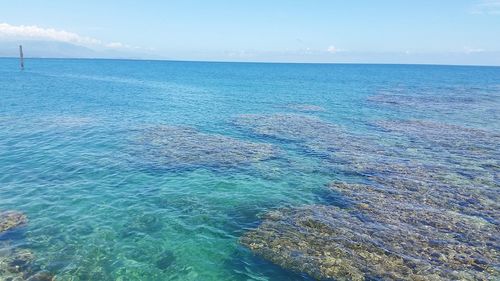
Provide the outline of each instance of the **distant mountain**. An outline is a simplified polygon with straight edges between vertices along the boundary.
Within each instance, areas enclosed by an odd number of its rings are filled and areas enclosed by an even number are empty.
[[[69,43],[56,41],[31,40],[21,41],[2,41],[0,38],[0,57],[19,57],[19,45],[23,45],[24,56],[28,58],[99,58],[132,59],[143,59],[147,58],[162,59],[154,54],[143,53],[135,51],[105,48],[98,49],[93,49]]]
[[[15,57],[19,56],[19,51],[18,46],[22,44],[25,57],[55,58],[92,58],[99,57],[98,52],[89,48],[63,42],[49,41],[0,41],[0,57]]]

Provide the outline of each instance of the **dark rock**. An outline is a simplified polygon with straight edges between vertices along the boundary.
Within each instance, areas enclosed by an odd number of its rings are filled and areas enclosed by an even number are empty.
[[[172,266],[175,262],[175,256],[173,252],[168,250],[165,250],[159,257],[159,258],[156,262],[156,267],[163,271],[166,270]]]

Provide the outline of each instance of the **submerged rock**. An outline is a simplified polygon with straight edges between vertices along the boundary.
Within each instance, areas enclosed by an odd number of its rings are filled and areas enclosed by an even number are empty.
[[[244,129],[249,130],[254,133],[259,135],[283,140],[294,141],[301,141],[324,140],[335,135],[339,131],[339,127],[315,117],[295,114],[275,114],[271,115],[249,114],[237,116],[233,123],[237,126]]]
[[[370,158],[375,158],[379,159],[383,154],[387,152],[385,147],[377,143],[377,140],[370,136],[350,132],[341,127],[316,117],[294,114],[273,114],[269,115],[255,114],[248,114],[239,116],[233,120],[233,124],[239,128],[260,136],[266,137],[298,144],[307,155],[321,160],[322,168],[329,171],[353,173],[352,169],[347,172],[346,168],[349,164],[356,163],[365,163]]]
[[[33,262],[35,257],[34,258],[34,254],[30,251],[25,249],[18,249],[20,250],[15,250],[13,251],[6,257],[5,262],[8,271],[15,273],[19,273],[27,271],[30,266]]]
[[[498,104],[498,89],[491,87],[480,88],[459,86],[461,87],[446,87],[438,89],[433,88],[431,93],[429,88],[395,89],[391,89],[387,91],[382,91],[367,98],[368,102],[378,105],[387,106],[404,110],[416,110],[422,112],[430,111],[449,112],[457,113],[460,110],[484,110],[485,108],[492,109],[497,108]]]
[[[332,183],[328,189],[348,203],[346,208],[319,205],[274,211],[267,214],[259,227],[243,236],[240,242],[256,253],[288,269],[307,273],[318,279],[354,280],[492,280],[500,278],[500,234],[498,189],[488,190],[466,188],[439,183],[439,176],[435,177],[423,168],[413,169],[414,175],[409,179],[404,176],[410,173],[411,167],[400,165],[391,168],[392,175],[377,177],[377,185]],[[422,182],[416,181],[419,176]]]
[[[216,168],[221,167],[236,167],[243,164],[249,164],[273,158],[277,156],[279,152],[277,148],[269,144],[251,142],[216,134],[211,134],[203,133],[187,127],[161,126],[148,130],[141,139],[141,144],[146,146],[143,152],[143,156],[156,163],[164,167],[177,168],[186,168],[203,166]]]
[[[478,103],[478,100],[470,97],[470,92],[467,97],[460,97],[459,95],[449,96],[445,96],[433,94],[425,95],[413,95],[403,92],[384,92],[368,97],[367,100],[374,103],[384,104],[388,105],[404,107],[415,107],[421,109],[432,107],[451,106],[455,108],[465,105],[469,105],[469,106],[473,103]]]
[[[368,177],[371,180],[379,185],[383,188],[399,195],[399,200],[406,202],[410,204],[417,202],[423,203],[430,207],[457,212],[466,215],[479,217],[500,226],[500,191],[494,183],[467,179],[459,177],[458,175],[446,168],[438,169],[432,169],[428,168],[396,165],[394,168],[390,166],[385,168],[392,169],[398,168],[399,172],[393,173],[377,173]]]
[[[371,136],[361,136],[346,131],[339,127],[318,118],[299,115],[278,114],[276,115],[243,115],[234,122],[238,125],[260,135],[297,142],[304,146],[311,156],[318,157],[322,160],[325,167],[331,167],[336,171],[342,168],[344,172],[356,174],[383,186],[395,188],[410,194],[415,201],[424,200],[435,207],[448,209],[471,215],[483,217],[500,224],[500,192],[498,186],[500,178],[500,135],[487,131],[430,121],[420,120],[394,121],[378,121],[376,127],[382,129],[384,140]]]
[[[494,235],[499,231],[498,227],[483,220],[435,209],[420,205],[414,206],[399,202],[387,194],[374,192],[371,187],[359,185],[343,185],[340,191],[356,202],[355,208],[343,209],[333,206],[307,206],[299,208],[274,211],[267,214],[263,223],[256,229],[249,232],[241,238],[241,242],[256,253],[288,269],[307,273],[318,279],[353,280],[490,280],[500,277],[498,251],[500,246],[499,239]],[[373,198],[364,196],[376,194]]]
[[[4,232],[11,229],[22,225],[26,223],[27,223],[28,220],[26,215],[22,213],[13,211],[10,211],[6,212],[0,213],[0,233]]]
[[[354,172],[368,174],[370,169],[376,170],[376,166],[380,163],[390,163],[404,162],[410,159],[424,164],[431,163],[438,163],[442,167],[453,165],[445,173],[471,173],[477,178],[477,174],[498,181],[500,177],[500,150],[498,144],[500,140],[500,134],[477,129],[465,128],[460,126],[425,120],[383,120],[369,124],[378,131],[367,134],[361,134],[348,131],[338,126],[315,117],[293,114],[274,114],[270,115],[254,114],[248,114],[237,117],[233,123],[238,127],[258,135],[287,141],[298,142],[310,155],[326,160],[325,164],[333,165],[336,170],[341,163],[351,167]]]
[[[130,219],[123,227],[121,235],[123,237],[136,236],[134,235],[141,234],[153,233],[162,229],[164,225],[159,217],[152,214],[138,214]]]
[[[280,140],[295,142],[302,146],[309,154],[331,162],[338,162],[348,160],[345,156],[354,157],[362,153],[366,155],[367,153],[376,154],[382,148],[371,138],[346,131],[341,127],[316,117],[294,114],[275,114],[269,115],[247,114],[238,116],[233,122],[235,126],[261,136],[268,137]],[[342,152],[349,152],[347,155]]]
[[[54,275],[45,271],[41,271],[35,260],[35,256],[29,249],[5,248],[0,252],[0,280],[30,281],[51,281],[55,279]]]
[[[410,190],[386,187],[376,187],[364,184],[356,184],[332,183],[329,188],[354,203],[354,207],[364,212],[368,212],[370,216],[389,224],[402,224],[406,227],[413,226],[417,232],[419,227],[424,227],[424,231],[435,231],[449,234],[453,233],[457,234],[452,238],[459,240],[465,244],[476,245],[500,246],[500,237],[495,236],[493,233],[500,231],[500,225],[479,217],[467,215],[452,210],[446,206],[437,204],[433,201],[422,198],[420,194],[416,196]],[[494,246],[486,251],[496,251]],[[451,189],[448,193],[455,193]],[[434,196],[429,194],[430,197]]]
[[[500,225],[500,191],[489,171],[472,171],[473,177],[466,176],[463,169],[452,165],[436,164],[423,164],[416,161],[394,161],[382,161],[378,162],[368,161],[359,161],[351,165],[352,169],[357,171],[375,185],[383,189],[399,194],[401,199],[409,203],[415,202],[424,203],[431,207],[458,212],[467,215],[480,217]]]
[[[370,185],[332,184],[329,188],[331,193],[349,203],[346,208],[316,205],[270,212],[258,228],[247,233],[241,239],[241,243],[265,258],[283,267],[300,272],[305,272],[318,279],[353,280],[500,280],[500,237],[500,191],[498,184],[500,169],[499,135],[491,132],[425,120],[381,121],[375,123],[376,132],[369,136],[359,136],[318,118],[291,114],[243,115],[235,120],[236,125],[258,135],[298,143],[314,157],[352,172]]]
[[[175,260],[175,256],[173,252],[168,250],[167,250],[162,253],[161,254],[156,262],[156,266],[161,270],[166,270],[174,264]]]
[[[36,262],[34,253],[28,249],[13,247],[8,240],[0,245],[0,280],[25,281],[50,281],[55,280],[53,275],[45,271],[41,271],[39,266]],[[12,211],[0,213],[0,234],[5,231],[24,225],[28,222],[27,216],[23,213]]]
[[[415,202],[424,202],[431,206],[459,212],[465,214],[485,218],[500,225],[500,191],[498,184],[500,177],[500,135],[492,132],[436,122],[420,120],[409,120],[405,121],[380,121],[375,124],[389,133],[388,137],[394,136],[408,139],[397,143],[400,150],[390,161],[365,161],[359,159],[353,167],[367,176],[370,180],[388,188],[392,188],[405,193]]]
[[[437,148],[444,149],[449,152],[469,158],[481,156],[494,158],[498,161],[500,154],[499,148],[500,138],[500,134],[490,132],[478,129],[468,128],[460,126],[425,120],[383,120],[375,123],[375,125],[389,132],[410,138],[413,145],[419,145],[431,152]]]

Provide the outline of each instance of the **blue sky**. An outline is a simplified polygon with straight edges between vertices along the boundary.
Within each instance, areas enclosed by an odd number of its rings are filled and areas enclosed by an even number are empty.
[[[155,1],[110,0],[62,1],[25,0],[21,1],[0,0],[0,40],[3,45],[17,41],[38,40],[63,42],[86,47],[103,56],[118,54],[123,57],[195,60],[250,61],[423,63],[470,64],[500,64],[500,0],[308,0],[185,0]]]

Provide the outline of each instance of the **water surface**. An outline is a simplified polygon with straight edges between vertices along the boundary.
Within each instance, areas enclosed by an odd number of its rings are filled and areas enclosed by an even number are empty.
[[[500,68],[445,66],[272,64],[94,60],[26,59],[26,71],[19,71],[16,59],[0,59],[0,211],[15,210],[26,214],[30,221],[24,226],[0,235],[3,248],[19,247],[34,252],[38,268],[55,274],[59,280],[310,280],[311,276],[289,268],[283,268],[253,253],[238,241],[246,232],[259,226],[265,213],[281,208],[294,208],[309,205],[347,205],[341,196],[333,196],[327,186],[334,181],[367,183],[384,173],[372,167],[377,163],[417,161],[420,165],[454,165],[446,173],[456,175],[473,190],[480,185],[497,196],[499,181],[499,155],[489,151],[477,155],[459,145],[443,148],[431,138],[437,131],[474,129],[486,133],[480,137],[486,142],[500,134]],[[418,129],[414,120],[439,124]],[[308,118],[327,123],[325,131],[315,126]],[[489,221],[495,220],[486,213],[473,214]],[[291,118],[291,126],[284,126],[281,118]],[[455,136],[446,139],[453,144]]]

